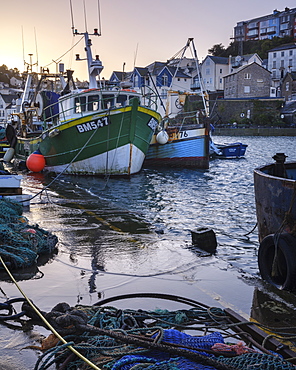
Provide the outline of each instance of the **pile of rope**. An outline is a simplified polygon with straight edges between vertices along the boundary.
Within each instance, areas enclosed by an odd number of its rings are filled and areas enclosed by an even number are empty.
[[[58,370],[84,370],[92,368],[68,348],[71,346],[94,365],[94,369],[109,370],[189,370],[193,369],[204,370],[255,370],[259,369],[274,370],[296,370],[295,366],[273,353],[266,354],[237,341],[236,335],[232,332],[224,310],[217,308],[194,307],[188,310],[169,311],[165,310],[146,311],[142,310],[123,310],[110,306],[105,307],[97,306],[80,306],[71,307],[66,303],[60,303],[49,312],[40,312],[45,319],[67,342],[62,343],[52,334],[42,342],[42,346],[37,348],[45,352],[39,358],[33,370],[43,370],[48,369],[54,364]],[[28,303],[24,303],[22,309],[25,313],[35,324],[44,325],[44,323]],[[200,336],[193,336],[185,333],[184,330],[201,330],[205,333]],[[235,339],[233,343],[225,343],[225,339],[231,337]]]
[[[34,265],[37,261],[38,257],[43,254],[50,254],[56,251],[57,237],[54,235],[40,228],[37,224],[33,226],[29,225],[27,218],[23,216],[23,207],[21,203],[3,197],[0,201],[0,255],[5,264],[11,269],[17,269]],[[1,263],[0,265],[0,269],[4,269]]]

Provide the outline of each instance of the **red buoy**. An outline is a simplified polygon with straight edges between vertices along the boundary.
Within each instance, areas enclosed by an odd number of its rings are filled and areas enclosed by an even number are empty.
[[[35,151],[28,157],[26,161],[26,165],[29,170],[33,172],[39,172],[43,170],[45,166],[45,159],[44,157],[38,149],[37,151]]]

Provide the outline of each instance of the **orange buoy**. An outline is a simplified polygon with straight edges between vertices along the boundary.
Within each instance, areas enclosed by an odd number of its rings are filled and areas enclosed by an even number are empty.
[[[26,161],[26,165],[29,170],[33,172],[39,172],[43,170],[45,166],[45,159],[44,157],[38,149],[37,151],[35,151],[28,157]]]

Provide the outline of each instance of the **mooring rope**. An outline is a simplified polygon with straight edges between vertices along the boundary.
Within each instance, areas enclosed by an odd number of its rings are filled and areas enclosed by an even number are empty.
[[[75,160],[85,148],[97,131],[98,129],[94,130],[92,134],[88,139],[84,145],[74,157],[68,164],[49,184],[45,186],[36,194],[30,198],[22,201],[21,199],[20,203],[29,201],[40,195],[45,191],[61,176],[69,167]]]

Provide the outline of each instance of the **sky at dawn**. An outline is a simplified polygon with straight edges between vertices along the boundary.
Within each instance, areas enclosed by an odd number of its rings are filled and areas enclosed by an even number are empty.
[[[109,78],[113,70],[121,71],[125,62],[125,71],[131,71],[135,66],[144,67],[155,61],[165,61],[173,56],[185,45],[188,38],[193,37],[200,62],[206,56],[213,45],[222,43],[227,48],[233,35],[233,29],[237,22],[271,14],[275,8],[281,12],[287,7],[292,8],[296,7],[295,0],[261,1],[256,0],[240,1],[226,0],[222,1],[214,0],[203,1],[197,0],[176,1],[172,0],[100,0],[101,30],[103,34],[99,37],[92,37],[93,55],[98,54],[103,63],[104,67],[101,77]],[[75,61],[75,54],[79,53],[81,58],[85,58],[84,47],[84,40],[79,41],[83,36],[73,36],[70,0],[15,0],[11,1],[3,0],[1,4],[0,23],[0,65],[5,64],[9,68],[18,68],[22,73],[25,69],[24,62],[30,63],[29,54],[33,54],[31,60],[39,65],[33,67],[33,71],[39,71],[41,67],[46,67],[55,73],[58,62],[64,63],[66,69],[74,69],[74,77],[83,80],[88,79],[86,63]],[[99,28],[98,0],[72,0],[74,21],[74,25],[78,32],[92,32],[94,28]]]

